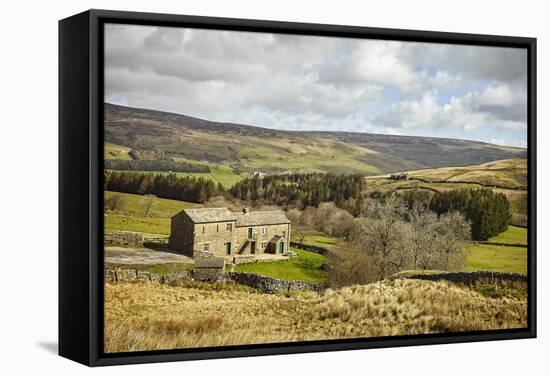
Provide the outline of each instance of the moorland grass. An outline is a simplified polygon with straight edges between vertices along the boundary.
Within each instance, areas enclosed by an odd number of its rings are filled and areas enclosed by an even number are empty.
[[[119,352],[299,341],[405,335],[517,328],[525,328],[527,324],[527,301],[519,296],[493,296],[442,281],[438,282],[398,279],[325,291],[321,295],[311,292],[300,294],[265,294],[229,285],[220,285],[217,289],[194,287],[175,287],[151,283],[122,283],[105,285],[105,302],[104,351]]]

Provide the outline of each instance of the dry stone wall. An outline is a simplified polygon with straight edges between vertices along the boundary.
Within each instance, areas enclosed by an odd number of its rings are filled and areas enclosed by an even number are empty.
[[[453,272],[430,274],[420,274],[407,276],[406,278],[413,279],[417,279],[435,281],[443,280],[456,283],[470,284],[481,281],[518,281],[527,282],[527,276],[515,273],[507,273],[483,271],[478,271],[476,272]]]
[[[125,245],[142,246],[144,242],[143,234],[134,232],[121,231],[117,231],[117,232],[105,234],[105,241],[112,243]]]
[[[104,272],[104,278],[105,282],[115,283],[124,282],[155,282],[163,284],[168,284],[191,278],[191,271],[182,271],[175,273],[164,275],[160,275],[144,271],[134,269],[118,268],[113,269],[106,269]]]
[[[271,293],[295,291],[311,291],[320,292],[325,288],[320,284],[304,281],[291,281],[278,279],[267,277],[252,273],[227,272],[222,278],[214,278],[215,282],[229,281],[257,289],[264,293]],[[104,278],[105,282],[113,283],[132,282],[150,282],[164,284],[170,284],[192,279],[194,274],[190,271],[181,271],[176,273],[165,275],[160,275],[144,271],[133,269],[128,269],[117,268],[113,269],[106,269],[104,273]],[[199,277],[197,280],[205,280]]]
[[[291,281],[278,279],[267,277],[252,273],[244,273],[230,272],[226,274],[226,279],[230,280],[236,283],[256,288],[265,293],[270,293],[294,291],[301,291],[308,290],[320,292],[323,288],[320,284],[304,281]]]
[[[293,247],[312,252],[320,254],[324,256],[329,256],[331,251],[327,248],[319,246],[312,245],[304,243],[297,242],[291,241],[290,244]]]
[[[195,268],[193,272],[193,279],[200,281],[209,282],[213,283],[214,282],[222,282],[224,279],[224,268]]]

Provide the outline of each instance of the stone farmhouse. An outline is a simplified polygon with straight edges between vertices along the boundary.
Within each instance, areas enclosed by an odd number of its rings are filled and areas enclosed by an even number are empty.
[[[227,257],[237,257],[241,255],[255,255],[266,253],[281,255],[287,255],[290,241],[291,224],[284,212],[280,210],[266,211],[250,211],[246,208],[241,212],[233,212],[225,208],[201,208],[199,209],[186,209],[172,217],[171,222],[170,248],[177,250],[190,257],[204,256]]]

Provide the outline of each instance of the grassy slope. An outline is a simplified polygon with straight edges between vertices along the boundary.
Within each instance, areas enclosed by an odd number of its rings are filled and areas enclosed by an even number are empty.
[[[472,271],[483,270],[503,272],[511,272],[525,274],[527,273],[527,248],[521,247],[499,246],[474,244],[476,245],[469,245],[467,249],[467,254],[465,266],[465,271]]]
[[[496,236],[489,239],[490,242],[494,242],[512,244],[523,244],[527,245],[527,229],[525,228],[513,226],[508,226],[508,229],[504,232]]]
[[[411,178],[418,177],[430,181],[439,181],[437,182],[422,182],[415,180],[397,181],[388,179],[388,175],[365,178],[366,185],[365,192],[370,193],[375,191],[388,192],[404,189],[414,189],[425,190],[432,189],[440,192],[455,189],[470,189],[481,188],[483,184],[504,186],[513,188],[527,185],[527,171],[526,158],[514,158],[477,165],[462,167],[454,167],[408,171]],[[510,201],[513,213],[511,224],[527,224],[527,191],[521,190],[494,188],[494,191],[505,194]],[[465,180],[472,183],[463,183]]]
[[[304,238],[304,243],[313,245],[317,246],[330,248],[338,243],[338,239],[317,231],[308,229],[305,237]],[[291,235],[291,240],[298,242],[300,241],[298,232],[294,226]]]
[[[132,159],[128,154],[128,153],[131,149],[127,147],[116,145],[109,143],[105,143],[104,146],[104,159],[108,160],[109,159],[131,160]]]
[[[262,139],[250,139],[248,137],[237,141],[242,145],[237,148],[238,158],[245,167],[255,170],[271,171],[323,172],[346,173],[362,173],[368,175],[380,172],[377,168],[367,162],[370,157],[376,158],[377,153],[361,147],[334,140],[326,140],[319,138],[312,138],[306,141],[289,138],[278,138],[273,141]]]
[[[321,269],[321,265],[326,261],[326,257],[315,253],[294,248],[290,248],[299,255],[296,257],[291,257],[288,261],[266,262],[237,265],[234,271],[241,272],[255,273],[274,278],[289,280],[300,280],[321,283],[327,282],[327,273]]]
[[[490,297],[468,288],[456,286],[449,283],[401,279],[326,291],[320,296],[314,293],[280,294],[261,294],[243,286],[205,285],[198,284],[184,287],[142,283],[105,284],[105,351],[112,352],[200,347],[347,338],[356,338],[527,327],[527,301],[514,295],[503,297]]]
[[[108,214],[105,220],[105,232],[124,231],[141,232],[151,234],[166,235],[170,235],[170,218],[158,218],[152,217],[132,216],[112,214]]]
[[[487,270],[503,272],[511,272],[525,274],[527,273],[527,248],[521,247],[517,247],[477,244],[472,244],[467,247],[467,255],[465,267],[465,271]],[[488,240],[491,242],[505,243],[512,244],[523,244],[527,245],[527,229],[510,225],[506,231]]]
[[[432,169],[426,170],[410,171],[410,176],[417,177],[430,181],[443,180],[450,182],[477,182],[486,185],[496,185],[510,187],[518,187],[527,185],[527,159],[523,158],[514,158],[486,163],[478,165],[462,167],[453,167]]]
[[[105,198],[120,194],[123,198],[123,205],[113,213],[106,213],[105,224],[105,230],[109,232],[120,230],[125,231],[132,231],[156,234],[169,235],[170,231],[170,217],[184,209],[194,207],[193,203],[175,200],[163,199],[148,195],[147,196],[105,191]]]
[[[249,125],[214,122],[177,114],[105,104],[105,139],[110,142],[140,149],[162,149],[167,153],[191,160],[230,165],[239,171],[261,170],[267,173],[290,171],[312,172],[317,171],[346,173],[355,172],[367,175],[432,167],[468,165],[480,161],[511,158],[525,154],[525,150],[471,141],[436,138],[398,136],[345,132],[309,132],[274,130]]]

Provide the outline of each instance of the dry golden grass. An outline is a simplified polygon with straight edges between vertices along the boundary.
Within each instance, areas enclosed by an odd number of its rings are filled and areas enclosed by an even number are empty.
[[[358,337],[364,337],[525,327],[527,311],[525,299],[510,297],[489,297],[470,289],[442,282],[397,279],[327,291],[321,295],[310,292],[282,295],[261,294],[253,290],[229,286],[213,289],[201,287],[175,287],[147,283],[105,284],[105,352],[115,352],[200,347]]]
[[[459,167],[449,167],[412,171],[409,173],[413,176],[422,178],[430,181],[437,180],[444,180],[450,182],[475,182],[487,185],[496,185],[510,187],[527,186],[527,160],[523,158],[510,159],[495,161],[478,165]]]

